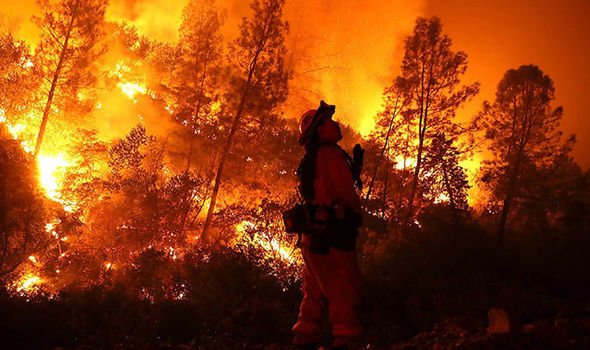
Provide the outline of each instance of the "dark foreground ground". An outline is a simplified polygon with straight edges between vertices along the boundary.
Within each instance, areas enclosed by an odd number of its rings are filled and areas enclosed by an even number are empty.
[[[288,349],[290,337],[288,330],[295,317],[298,299],[297,289],[280,293],[274,301],[268,298],[250,300],[240,308],[234,303],[234,312],[227,310],[225,315],[207,315],[200,311],[201,306],[193,302],[169,302],[151,303],[134,300],[117,291],[93,291],[62,296],[62,300],[38,300],[32,301],[3,297],[1,304],[0,334],[6,349]],[[582,296],[560,296],[538,288],[527,288],[520,283],[508,282],[492,291],[474,290],[453,295],[437,292],[425,297],[382,292],[373,295],[383,299],[364,300],[362,315],[367,328],[363,348],[378,349],[590,349],[590,303]],[[489,308],[499,306],[508,316],[508,322],[500,316],[491,315]],[[499,332],[510,331],[505,333],[491,333],[490,326]],[[223,306],[213,306],[208,311]]]
[[[588,244],[549,244],[535,247],[513,245],[500,254],[480,236],[468,230],[465,235],[449,240],[447,236],[422,236],[404,244],[387,245],[365,239],[360,252],[364,279],[363,300],[360,311],[366,330],[363,349],[590,349],[590,269]],[[300,297],[299,282],[282,282],[251,258],[238,252],[211,254],[206,264],[191,266],[185,275],[191,287],[184,301],[141,300],[136,293],[146,282],[153,291],[158,289],[157,279],[138,280],[136,271],[121,282],[62,293],[55,299],[37,298],[26,300],[0,293],[0,337],[3,349],[289,349],[290,327],[295,320]],[[325,342],[329,342],[327,322]]]
[[[177,303],[147,304],[130,301],[114,294],[96,295],[76,295],[73,300],[30,302],[3,299],[2,303],[1,334],[4,349],[290,349],[288,328],[295,314],[276,315],[270,304],[255,311],[245,308],[213,325],[199,320],[198,314],[189,303]],[[367,330],[362,348],[371,349],[590,349],[590,304],[570,299],[562,299],[511,285],[514,299],[505,301],[511,304],[509,315],[510,331],[506,333],[491,333],[488,328],[494,321],[499,328],[508,327],[502,320],[490,320],[480,295],[458,295],[454,298],[439,296],[429,300],[407,298],[399,302],[403,309],[363,310]],[[459,312],[448,312],[455,306]],[[440,302],[448,304],[441,308]]]

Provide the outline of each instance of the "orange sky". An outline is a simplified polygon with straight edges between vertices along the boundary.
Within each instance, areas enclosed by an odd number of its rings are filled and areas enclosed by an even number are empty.
[[[455,48],[465,51],[469,57],[469,67],[466,77],[467,82],[477,80],[481,82],[481,93],[462,113],[467,116],[478,110],[483,99],[493,99],[497,84],[506,70],[524,64],[536,64],[553,79],[556,90],[557,103],[564,107],[564,116],[562,122],[562,130],[567,134],[576,134],[578,140],[573,153],[576,160],[587,170],[590,165],[590,21],[590,0],[493,0],[429,0],[425,15],[438,15],[442,20],[445,32],[453,39]]]

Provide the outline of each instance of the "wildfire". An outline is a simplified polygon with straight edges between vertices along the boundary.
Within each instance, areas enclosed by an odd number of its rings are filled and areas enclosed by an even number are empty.
[[[221,102],[217,101],[211,105],[211,111],[213,114],[217,114],[221,109]]]
[[[128,120],[140,120],[149,128],[150,120],[157,119],[149,115],[152,109],[143,105],[148,96],[160,103],[166,103],[164,98],[156,99],[159,86],[149,84],[155,81],[150,75],[151,70],[142,69],[142,60],[125,56],[109,67],[95,67],[107,71],[109,79],[104,84],[111,87],[116,84],[114,91],[105,92],[82,89],[75,95],[80,102],[86,102],[101,111],[97,117],[113,114],[117,118],[125,118],[126,109],[133,112]],[[326,76],[317,80],[322,82],[321,86],[330,86],[335,90],[327,94],[323,87],[316,89],[334,103],[345,108],[339,115],[358,115],[359,119],[352,123],[363,136],[367,137],[375,126],[373,118],[381,107],[381,82],[366,79],[374,70],[379,71],[373,60],[379,60],[376,55],[367,55],[364,48],[354,55],[362,58],[356,65],[360,67],[372,67],[369,74],[345,73],[349,70],[334,69],[322,70]],[[86,120],[85,115],[75,109],[64,109],[61,103],[52,103],[51,108],[50,128],[48,128],[42,153],[36,159],[38,167],[38,183],[48,198],[62,205],[66,211],[74,211],[62,190],[68,171],[83,163],[65,148],[69,141],[52,134],[60,127],[52,123],[66,114],[74,120]],[[245,240],[264,254],[266,259],[297,265],[301,258],[293,253],[292,242],[284,238],[280,227],[264,226],[253,221],[243,220],[235,225],[236,241],[242,244]],[[15,119],[13,115],[6,116],[4,111],[0,109],[0,123],[6,124],[9,133],[28,154],[33,152],[40,119],[39,109],[27,108],[22,111],[35,110],[31,112],[24,112]],[[39,274],[40,268],[51,259],[37,250],[24,256],[24,269],[15,274],[14,290],[24,295],[40,290],[40,285],[51,286],[51,276]],[[60,244],[67,241],[67,220],[62,224],[57,220],[48,219],[45,228],[45,233],[59,249],[59,259],[70,255],[68,249],[75,249],[76,239],[70,238],[71,244]],[[415,157],[396,156],[394,167],[399,170],[409,170],[416,166]],[[171,261],[183,260],[184,247],[169,247],[164,249]],[[109,261],[103,261],[98,264],[106,271],[125,269],[125,265]],[[210,116],[213,120],[222,114],[222,103],[216,100],[210,107]],[[124,130],[127,120],[116,126],[107,119],[96,118],[99,126],[116,127]],[[318,66],[334,67],[347,66],[346,62],[334,61],[330,58]],[[211,199],[205,199],[200,213],[201,217],[208,211]],[[175,171],[163,166],[163,177],[172,177]],[[357,89],[349,83],[360,76],[362,84]],[[21,61],[24,68],[32,68],[34,64],[31,59]],[[436,199],[437,203],[449,200],[446,194],[442,194]],[[175,298],[184,299],[187,293],[183,288]],[[175,114],[174,108],[165,104],[164,109],[170,114]],[[380,46],[377,51],[390,52],[391,48]],[[224,123],[218,123],[217,128],[224,134]],[[202,198],[195,194],[195,201],[201,202]],[[139,49],[138,41],[130,50]],[[109,196],[105,194],[98,197],[101,201]],[[200,236],[191,236],[197,244]],[[68,130],[74,131],[74,125],[67,125]],[[246,161],[250,164],[254,159],[247,156]],[[92,231],[96,226],[88,225],[88,231]],[[279,170],[279,174],[287,174],[287,170]],[[216,93],[222,93],[224,87],[220,87]],[[107,61],[115,57],[115,51]],[[96,134],[102,139],[106,135]],[[84,224],[84,217],[78,218]],[[344,103],[339,101],[356,101]],[[301,70],[307,67],[297,67]],[[100,80],[98,86],[104,83]]]
[[[403,155],[397,155],[395,159],[395,168],[398,170],[405,170],[409,168],[413,168],[415,165],[415,158],[407,157],[401,156]]]
[[[44,190],[47,197],[53,200],[64,204],[62,200],[60,191],[63,181],[63,177],[67,168],[73,165],[64,153],[60,153],[56,155],[49,155],[45,154],[39,155],[37,159],[39,175],[39,181],[41,186]],[[4,115],[4,111],[0,109],[0,123],[5,124],[12,137],[16,140],[20,140],[23,133],[28,127],[24,124],[11,124]],[[32,153],[34,147],[30,140],[21,140],[20,144],[25,152]],[[72,208],[65,206],[65,209],[71,211]]]
[[[435,199],[434,203],[444,203],[449,202],[449,196],[445,193],[440,193],[436,199]]]
[[[60,191],[63,183],[63,178],[66,169],[73,164],[65,158],[67,157],[62,153],[55,155],[39,155],[37,160],[39,169],[39,180],[48,198],[61,203],[62,202],[61,193]]]
[[[481,166],[482,160],[480,155],[476,154],[473,157],[460,162],[460,166],[464,168],[466,172],[468,182],[470,187],[468,191],[467,201],[469,205],[473,207],[487,200],[477,181],[477,174]]]
[[[282,260],[293,263],[295,260],[290,249],[282,244],[274,238],[269,239],[262,236],[260,232],[256,232],[253,239],[254,243],[265,250],[268,253],[272,255],[278,253],[278,257]],[[256,225],[248,220],[244,220],[235,226],[236,232],[237,232],[243,235],[249,230],[256,229]]]
[[[17,293],[18,295],[22,296],[26,296],[35,294],[45,282],[45,280],[39,276],[32,272],[27,272],[29,273],[24,274],[20,279],[13,283],[10,289]]]
[[[5,115],[5,111],[2,109],[0,109],[0,123],[5,124],[7,128],[13,139],[18,140],[20,139],[20,135],[24,132],[26,128],[26,124],[11,124],[7,119]],[[21,140],[20,144],[24,151],[28,153],[32,153],[34,148],[30,141],[26,140]]]
[[[135,96],[138,94],[144,95],[148,92],[145,86],[141,84],[132,82],[128,82],[122,83],[121,82],[117,84],[117,85],[125,95],[135,103],[137,103]]]
[[[28,292],[32,289],[37,285],[41,284],[43,281],[40,276],[30,275],[25,275],[21,281],[20,286],[17,290],[19,292],[23,291]]]
[[[29,69],[27,68],[31,68],[35,65],[34,64],[29,58],[23,65],[23,67]]]

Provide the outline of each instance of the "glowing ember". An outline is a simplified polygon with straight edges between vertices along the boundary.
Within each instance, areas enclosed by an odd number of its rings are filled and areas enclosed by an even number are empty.
[[[54,231],[54,229],[55,225],[52,223],[48,223],[45,225],[45,229],[47,233],[52,233],[50,232]]]
[[[436,199],[435,199],[434,203],[444,203],[449,202],[449,196],[445,193],[440,193]]]
[[[176,261],[178,258],[178,256],[175,249],[174,248],[170,246],[168,249],[168,256],[174,261]]]
[[[112,76],[122,79],[124,74],[126,73],[130,73],[131,72],[131,68],[122,62],[118,62],[115,66],[113,70],[111,71],[109,75]]]
[[[273,238],[268,242],[261,242],[261,244],[268,250],[272,250],[268,249],[268,245],[274,251],[277,251],[282,259],[291,262],[293,261],[293,258],[291,252],[284,247],[280,245],[280,244],[277,240]]]
[[[215,101],[211,106],[211,112],[214,113],[218,113],[221,109],[221,102]]]
[[[40,285],[44,283],[44,280],[40,277],[31,273],[25,275],[17,282],[16,289],[17,292],[23,294],[29,293],[35,290]]]

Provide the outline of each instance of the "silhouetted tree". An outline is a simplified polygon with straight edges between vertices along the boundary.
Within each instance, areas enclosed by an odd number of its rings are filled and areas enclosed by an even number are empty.
[[[240,27],[241,31],[240,35],[230,46],[229,57],[238,75],[233,78],[232,87],[225,100],[232,105],[227,110],[233,112],[233,118],[231,127],[225,141],[217,168],[209,207],[203,230],[202,239],[207,243],[207,236],[215,208],[216,202],[223,176],[223,171],[244,115],[259,109],[272,110],[286,98],[288,74],[284,69],[284,57],[285,53],[284,36],[287,30],[287,25],[282,18],[282,8],[285,0],[254,0],[252,4],[252,17],[243,19]],[[260,121],[260,126],[264,129],[264,121]],[[250,114],[250,123],[254,116]]]
[[[401,68],[401,77],[407,87],[407,93],[408,105],[407,112],[410,118],[407,122],[413,125],[417,146],[412,182],[408,202],[408,220],[412,218],[414,209],[414,200],[416,196],[422,170],[424,157],[432,138],[441,132],[453,138],[462,130],[453,120],[457,108],[479,92],[479,83],[466,86],[459,86],[461,78],[467,68],[467,56],[463,51],[455,52],[451,48],[452,42],[448,36],[443,34],[440,19],[434,17],[429,19],[423,18],[418,18],[413,32],[405,41],[405,53]]]
[[[58,99],[57,109],[63,109],[67,103],[79,103],[79,92],[93,83],[94,78],[89,68],[102,52],[96,45],[102,33],[101,26],[104,21],[104,16],[107,0],[61,0],[57,3],[52,3],[48,0],[39,0],[43,14],[35,19],[42,31],[40,43],[35,53],[43,78],[47,83],[47,94],[40,127],[34,151],[35,156],[39,154],[49,116],[55,103],[54,99]]]
[[[530,176],[540,168],[549,164],[564,146],[560,142],[562,133],[558,129],[563,112],[561,106],[553,110],[551,103],[555,96],[553,81],[535,65],[524,65],[516,69],[508,70],[498,85],[495,102],[484,102],[483,111],[475,118],[475,123],[482,127],[489,142],[489,149],[493,156],[491,160],[485,162],[483,181],[491,185],[497,198],[503,202],[498,229],[498,246],[503,244],[507,221],[514,201],[522,196],[524,185],[523,176]]]
[[[453,214],[455,223],[458,223],[460,212],[468,209],[467,194],[469,187],[465,171],[459,164],[459,159],[461,155],[457,147],[453,146],[454,139],[447,139],[443,133],[434,136],[424,163],[425,168],[429,170],[426,181],[430,193],[435,197],[445,195]]]
[[[369,200],[379,169],[383,162],[387,163],[386,158],[395,162],[395,156],[400,154],[405,158],[408,154],[409,145],[403,131],[404,122],[402,113],[405,109],[408,102],[407,95],[408,97],[407,87],[405,84],[405,80],[398,77],[394,80],[393,84],[384,91],[384,109],[378,114],[375,128],[371,135],[371,137],[380,147],[376,161],[372,171],[365,196],[365,200]],[[393,142],[395,147],[390,147]]]
[[[0,279],[12,272],[31,254],[48,245],[49,236],[45,233],[46,215],[43,200],[43,196],[38,187],[36,167],[33,159],[21,149],[19,142],[12,139],[3,124],[0,124]]]

